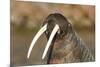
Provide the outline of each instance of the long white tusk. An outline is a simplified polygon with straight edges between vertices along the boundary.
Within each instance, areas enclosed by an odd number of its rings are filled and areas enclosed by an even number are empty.
[[[42,58],[43,60],[50,46],[53,39],[59,28],[60,27],[56,24],[51,34],[46,47],[42,56]]]
[[[28,51],[27,58],[31,57],[30,56],[30,54],[35,43],[40,36],[45,32],[47,28],[47,24],[45,24],[38,32],[35,36],[34,39],[33,39]]]

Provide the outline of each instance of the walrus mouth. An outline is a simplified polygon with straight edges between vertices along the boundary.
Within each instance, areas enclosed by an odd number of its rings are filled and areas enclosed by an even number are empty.
[[[39,37],[47,30],[47,25],[49,24],[45,24],[37,33],[33,39],[30,46],[27,54],[27,58],[29,58],[31,53],[32,49],[34,46]],[[55,35],[58,31],[59,30],[59,26],[60,25],[56,24],[52,31],[47,43],[47,44],[43,53],[42,58],[43,59],[44,59],[50,46]]]

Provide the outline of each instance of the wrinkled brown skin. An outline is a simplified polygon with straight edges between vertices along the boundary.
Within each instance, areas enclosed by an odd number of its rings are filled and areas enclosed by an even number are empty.
[[[45,19],[47,20],[45,20],[43,25],[47,23],[48,24],[47,29],[45,33],[45,34],[48,40],[49,38],[51,33],[56,23],[57,24],[58,24],[60,28],[60,32],[59,34],[57,33],[54,38],[52,43],[49,49],[48,58],[47,64],[51,64],[66,63],[70,63],[81,62],[85,62],[94,61],[94,58],[90,51],[85,45],[83,41],[77,36],[72,27],[72,26],[66,18],[62,15],[58,13],[53,13],[55,14],[51,14]]]

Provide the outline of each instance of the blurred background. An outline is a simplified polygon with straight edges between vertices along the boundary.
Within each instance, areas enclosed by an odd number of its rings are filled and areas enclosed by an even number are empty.
[[[11,52],[10,56],[11,60],[11,66],[16,65],[28,65],[35,64],[33,65],[40,64],[46,64],[46,59],[43,60],[41,59],[43,51],[47,42],[45,35],[42,35],[39,39],[35,45],[34,49],[32,49],[32,52],[29,59],[27,59],[27,54],[28,50],[33,38],[38,30],[40,29],[43,23],[43,22],[48,15],[52,13],[60,13],[66,17],[72,24],[76,32],[82,39],[86,44],[86,46],[92,51],[94,58],[95,56],[95,6],[91,5],[82,5],[66,4],[49,3],[31,2],[20,2],[13,0],[11,0],[11,4],[10,6],[11,10],[10,20],[10,26],[11,48],[10,52]]]

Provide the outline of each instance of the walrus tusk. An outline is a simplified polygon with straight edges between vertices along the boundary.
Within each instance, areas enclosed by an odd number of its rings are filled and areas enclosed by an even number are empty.
[[[55,35],[59,29],[59,25],[56,24],[53,30],[47,43],[47,45],[42,56],[42,58],[43,60],[47,52],[49,47],[50,47],[52,41]]]
[[[31,54],[32,49],[34,46],[38,38],[45,32],[47,28],[47,24],[45,24],[38,32],[33,39],[28,51],[27,58],[31,57],[30,56],[30,52]]]

